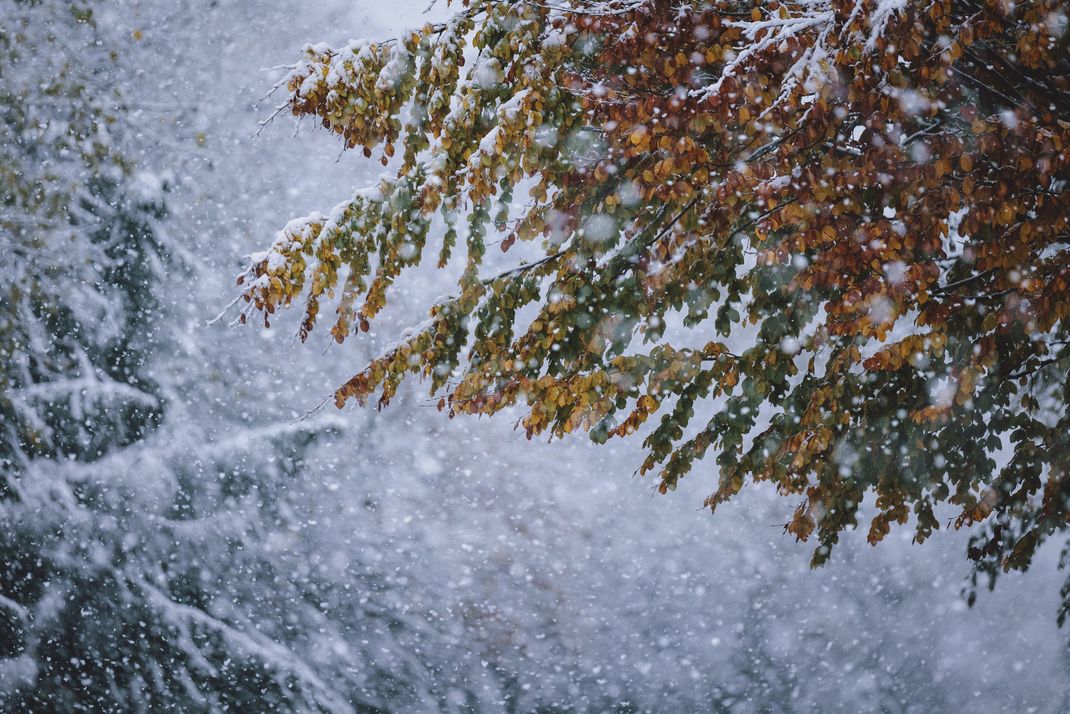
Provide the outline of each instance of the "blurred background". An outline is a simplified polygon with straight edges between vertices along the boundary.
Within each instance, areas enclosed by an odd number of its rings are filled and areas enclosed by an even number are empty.
[[[1055,618],[1059,602],[1058,550],[1048,545],[1026,575],[1008,576],[968,608],[967,533],[944,532],[918,547],[904,528],[873,549],[854,532],[823,569],[809,570],[810,549],[781,531],[794,506],[759,485],[712,516],[700,506],[716,480],[713,466],[696,468],[673,495],[661,496],[633,472],[641,460],[633,443],[594,446],[581,435],[563,443],[527,442],[508,416],[449,420],[418,387],[385,409],[310,410],[453,285],[456,273],[427,266],[398,284],[394,302],[369,334],[335,346],[326,331],[296,342],[296,315],[276,315],[271,329],[208,324],[236,294],[233,279],[247,253],[264,248],[289,218],[332,207],[383,170],[309,123],[298,127],[285,112],[256,132],[284,96],[264,97],[307,42],[386,37],[426,21],[426,0],[316,2],[199,0],[86,2],[0,0],[0,241],[0,566],[0,705],[6,711],[907,711],[1054,712],[1070,709],[1070,651]]]

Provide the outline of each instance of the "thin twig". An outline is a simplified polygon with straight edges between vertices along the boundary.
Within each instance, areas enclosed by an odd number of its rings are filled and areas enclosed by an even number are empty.
[[[205,323],[206,327],[216,324],[222,320],[225,315],[229,312],[232,307],[240,301],[244,294],[240,294],[226,305],[222,311],[214,318]]]
[[[296,424],[303,422],[322,411],[330,400],[334,397],[333,391],[331,394],[326,396],[317,404],[291,423]]]
[[[289,106],[289,102],[284,102],[276,107],[272,114],[266,119],[258,122],[258,129],[254,135],[253,138],[259,137],[264,128],[279,114],[286,108]]]

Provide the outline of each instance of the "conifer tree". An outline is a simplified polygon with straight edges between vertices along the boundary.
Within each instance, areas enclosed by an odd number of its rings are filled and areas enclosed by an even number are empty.
[[[0,1],[0,245],[6,258],[0,268],[0,711],[218,710],[229,707],[347,711],[349,705],[289,650],[279,617],[248,617],[264,608],[265,581],[293,602],[294,582],[281,589],[269,572],[275,561],[257,541],[256,532],[285,497],[284,483],[298,471],[313,425],[239,432],[237,445],[205,444],[204,432],[169,417],[175,390],[164,384],[155,357],[174,342],[161,327],[175,314],[158,297],[171,277],[189,274],[166,230],[165,180],[149,171],[128,98],[116,91],[117,79],[130,71],[128,37],[98,20],[92,3],[75,0]],[[225,534],[209,529],[222,511],[234,526]],[[311,617],[306,610],[292,606],[287,624]],[[244,513],[234,501],[254,502]],[[268,438],[279,448],[262,449]]]
[[[7,474],[27,459],[41,456],[93,460],[146,434],[158,419],[162,404],[138,354],[145,351],[143,332],[133,327],[153,322],[156,306],[150,287],[164,255],[152,229],[164,212],[158,180],[136,172],[119,150],[125,126],[117,125],[113,107],[119,98],[101,89],[101,82],[79,68],[61,44],[74,41],[86,53],[81,61],[105,68],[114,63],[93,42],[92,11],[79,3],[45,3],[8,12],[0,32],[0,111],[0,166],[3,207],[0,229],[9,258],[0,274],[0,365],[1,462]],[[2,488],[9,494],[14,486],[7,481]]]
[[[430,317],[338,388],[334,402],[389,402],[406,376],[423,377],[448,414],[488,414],[519,406],[528,437],[587,430],[596,441],[638,434],[648,452],[641,466],[665,493],[690,471],[713,472],[709,509],[730,500],[748,480],[771,482],[793,505],[784,529],[798,539],[817,539],[813,563],[823,563],[869,494],[876,498],[867,538],[876,545],[896,525],[910,522],[919,543],[942,527],[983,524],[968,553],[986,573],[1026,568],[1040,543],[1065,528],[1070,512],[1068,374],[1070,67],[1066,9],[1056,0],[943,0],[927,4],[880,0],[560,0],[465,0],[448,19],[387,41],[308,46],[287,77],[284,109],[308,117],[390,168],[380,182],[327,211],[291,221],[239,277],[242,320],[304,300],[301,339],[307,338],[332,298],[331,334],[339,342],[371,327],[400,275],[425,261],[463,266],[456,294],[429,306]],[[487,249],[526,255],[504,266]]]

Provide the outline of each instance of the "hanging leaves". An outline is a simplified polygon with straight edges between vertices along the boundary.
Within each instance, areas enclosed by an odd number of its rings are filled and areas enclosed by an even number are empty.
[[[818,539],[814,563],[824,561],[869,494],[877,500],[868,540],[876,544],[896,525],[913,521],[918,542],[938,529],[948,503],[954,525],[1017,523],[974,552],[1006,568],[1025,567],[1037,545],[1067,522],[1067,401],[1070,216],[1070,55],[1065,11],[1055,0],[906,3],[886,0],[513,2],[472,0],[445,22],[384,43],[308,47],[288,79],[289,106],[372,155],[405,147],[395,175],[331,211],[289,224],[241,276],[244,317],[306,299],[301,338],[315,328],[322,299],[338,293],[337,340],[375,319],[396,277],[431,253],[444,266],[456,250],[458,221],[465,222],[464,267],[455,296],[432,306],[430,318],[337,390],[336,403],[390,398],[405,375],[425,377],[449,414],[490,414],[518,404],[528,410],[520,423],[529,437],[588,430],[596,441],[642,433],[647,454],[640,471],[656,473],[663,493],[710,456],[720,469],[709,508],[731,499],[748,480],[772,481],[782,493],[804,496],[785,530],[801,540]],[[543,257],[494,274],[486,268],[486,234],[494,229],[505,252],[518,241],[542,240]],[[430,229],[436,212],[445,219],[445,237]]]

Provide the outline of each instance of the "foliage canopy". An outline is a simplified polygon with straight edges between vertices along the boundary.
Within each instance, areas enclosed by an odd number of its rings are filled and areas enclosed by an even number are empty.
[[[987,521],[969,552],[988,571],[1026,568],[1039,543],[1067,524],[1070,489],[1067,360],[1070,91],[1067,16],[1062,2],[848,0],[740,1],[622,0],[553,2],[473,0],[439,23],[388,41],[308,46],[285,81],[292,114],[313,117],[367,156],[379,154],[392,173],[328,212],[291,221],[238,278],[245,303],[239,320],[305,299],[302,340],[315,328],[324,299],[338,297],[332,333],[339,343],[377,317],[397,276],[432,254],[446,267],[463,236],[463,269],[457,294],[430,307],[430,318],[337,389],[336,404],[377,396],[384,406],[408,374],[424,377],[450,414],[490,414],[520,404],[527,436],[588,430],[597,442],[642,431],[647,455],[639,471],[654,472],[664,493],[709,453],[720,467],[710,509],[738,494],[747,479],[769,482],[800,501],[785,529],[800,539],[817,538],[814,563],[823,562],[869,491],[877,497],[868,540],[878,543],[895,523],[912,522],[918,542],[929,538],[947,512],[956,527]],[[507,253],[519,241],[536,241],[543,253],[497,273],[484,269],[491,229]]]

